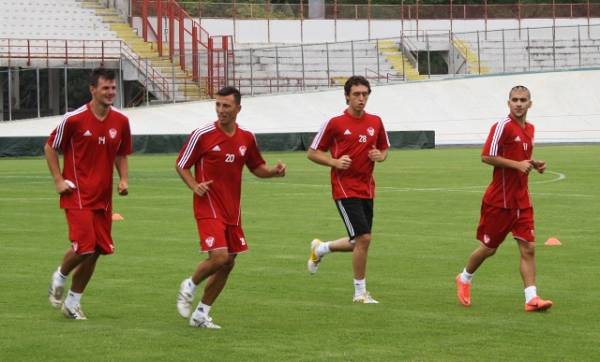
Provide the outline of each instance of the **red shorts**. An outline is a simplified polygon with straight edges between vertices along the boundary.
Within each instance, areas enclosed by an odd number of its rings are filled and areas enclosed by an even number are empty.
[[[229,225],[217,219],[196,219],[197,227],[200,240],[201,251],[206,252],[218,249],[227,249],[230,254],[235,254],[247,251],[248,247],[241,226]]]
[[[111,235],[112,217],[111,211],[105,210],[79,209],[65,209],[69,232],[69,238],[71,241],[73,249],[77,255],[81,255],[93,253],[97,250],[102,254],[111,254],[115,251]]]
[[[480,221],[477,230],[477,239],[482,242],[484,246],[494,249],[498,247],[504,240],[510,231],[515,239],[531,242],[535,242],[534,221],[534,217],[533,208],[521,209],[505,209],[491,206],[482,202]]]

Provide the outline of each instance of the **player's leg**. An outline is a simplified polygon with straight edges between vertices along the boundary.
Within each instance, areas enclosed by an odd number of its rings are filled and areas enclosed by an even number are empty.
[[[467,263],[462,272],[457,275],[455,279],[457,298],[462,305],[467,306],[471,305],[471,295],[470,291],[473,275],[483,263],[486,259],[494,255],[497,249],[505,239],[516,219],[516,214],[509,210],[493,207],[482,203],[480,220],[477,230],[477,239],[482,243],[473,252],[469,257]]]
[[[191,316],[190,321],[190,325],[194,327],[220,329],[220,325],[214,324],[209,314],[213,304],[224,288],[229,276],[235,265],[235,259],[238,253],[246,252],[248,248],[242,228],[238,226],[227,225],[226,228],[227,249],[228,255],[227,262],[220,267],[217,271],[208,278],[201,301]]]
[[[62,305],[65,285],[69,274],[83,261],[84,257],[76,254],[72,247],[65,252],[62,263],[52,275],[48,294],[51,305],[58,309]]]
[[[519,210],[518,220],[512,231],[519,248],[520,256],[520,271],[524,286],[525,302],[525,311],[543,311],[552,307],[552,301],[548,300],[543,300],[537,295],[536,278],[535,244],[533,214],[533,208]]]
[[[176,304],[178,312],[183,318],[189,318],[192,312],[192,302],[198,285],[217,271],[220,267],[226,263],[228,259],[227,244],[225,233],[226,227],[222,221],[214,219],[196,219],[201,251],[208,253],[208,258],[202,261],[197,265],[193,274],[181,282]]]

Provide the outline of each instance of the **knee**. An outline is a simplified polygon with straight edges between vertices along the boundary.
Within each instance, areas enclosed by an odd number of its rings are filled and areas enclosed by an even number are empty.
[[[357,236],[355,239],[355,249],[357,248],[362,249],[366,249],[369,247],[371,240],[371,234],[364,234]]]
[[[520,247],[521,253],[521,255],[525,258],[534,258],[535,256],[535,245],[532,243],[526,243],[528,244],[521,243],[521,249]]]
[[[212,262],[215,267],[220,268],[224,267],[230,262],[228,253],[214,253],[209,256],[209,260]]]
[[[220,268],[224,271],[228,273],[232,271],[235,265],[235,259],[233,258],[228,258],[228,260],[223,264],[224,265]]]

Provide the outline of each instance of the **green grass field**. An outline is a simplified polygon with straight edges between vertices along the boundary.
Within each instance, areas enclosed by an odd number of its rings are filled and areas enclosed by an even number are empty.
[[[556,303],[548,313],[528,314],[523,311],[523,293],[518,268],[518,251],[514,241],[509,239],[475,275],[471,308],[460,307],[455,298],[454,279],[477,244],[474,237],[482,193],[491,176],[491,168],[479,162],[479,147],[391,152],[388,161],[377,166],[378,193],[375,204],[375,222],[367,277],[369,290],[382,304],[354,306],[350,254],[327,255],[317,275],[309,275],[305,267],[310,239],[317,237],[328,240],[345,235],[343,225],[331,200],[327,169],[310,163],[303,153],[264,153],[270,163],[282,158],[289,166],[286,179],[258,180],[246,172],[243,190],[243,224],[251,250],[240,258],[227,286],[210,314],[224,329],[217,331],[192,329],[175,311],[175,298],[179,284],[203,257],[199,254],[190,193],[174,172],[175,155],[132,156],[130,160],[130,196],[115,198],[115,208],[126,220],[113,224],[117,254],[102,258],[81,303],[90,320],[79,322],[67,320],[46,301],[49,279],[67,247],[65,222],[44,159],[0,159],[0,361],[101,360],[177,361],[318,360],[354,361],[439,360],[598,360],[600,333],[599,243],[600,215],[600,146],[538,146],[534,155],[549,162],[549,173],[530,175],[537,225],[538,292]],[[564,244],[558,248],[542,245],[549,236],[557,236]]]

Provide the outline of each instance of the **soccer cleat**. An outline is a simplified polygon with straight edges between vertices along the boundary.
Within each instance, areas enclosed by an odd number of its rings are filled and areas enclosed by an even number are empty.
[[[368,304],[376,304],[380,303],[377,300],[373,299],[369,292],[365,292],[360,295],[355,295],[353,298],[353,302],[357,303]]]
[[[525,305],[525,312],[545,311],[551,308],[553,304],[553,302],[549,300],[543,300],[537,296],[536,296],[527,303]]]
[[[68,307],[66,303],[63,303],[62,307],[62,311],[65,316],[70,319],[79,320],[87,320],[87,318],[83,312],[80,305],[77,305],[73,307]]]
[[[188,288],[188,283],[189,279],[186,279],[181,282],[180,289],[177,296],[177,302],[176,304],[178,312],[183,318],[189,318],[191,314],[192,310],[192,306],[193,294],[189,287]]]
[[[460,274],[458,274],[455,280],[456,280],[456,286],[457,296],[460,303],[466,307],[470,306],[471,302],[470,293],[471,284],[469,283],[463,283],[460,278]]]
[[[59,271],[58,270],[53,273],[51,281],[48,292],[49,300],[50,304],[55,308],[60,308],[63,302],[62,300],[64,292],[64,284],[60,283]]]
[[[214,329],[221,329],[221,326],[217,325],[218,324],[213,323],[212,318],[205,314],[199,313],[194,313],[191,317],[189,321],[189,325],[193,327],[199,328]]]
[[[311,243],[310,253],[309,258],[307,264],[307,266],[309,273],[313,274],[317,272],[318,266],[321,261],[321,257],[318,256],[316,250],[318,246],[323,242],[318,239],[314,239]]]

